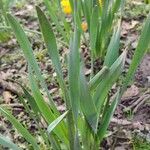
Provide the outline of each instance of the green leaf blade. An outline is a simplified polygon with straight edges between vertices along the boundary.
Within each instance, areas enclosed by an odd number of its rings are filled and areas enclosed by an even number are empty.
[[[40,150],[39,146],[38,146],[36,141],[34,137],[28,132],[28,130],[21,125],[19,121],[18,123],[18,120],[14,117],[7,111],[3,108],[1,107],[0,106],[0,111],[6,118],[7,116],[7,118],[14,126],[18,131],[20,133],[21,133],[24,138],[30,143],[31,143],[34,148],[35,149]]]
[[[49,55],[52,60],[53,64],[58,75],[61,79],[63,78],[62,75],[62,71],[59,58],[59,54],[57,49],[56,40],[50,24],[48,20],[44,14],[39,7],[36,7],[38,17],[40,25],[41,30],[43,35],[44,41],[45,41],[48,52]]]
[[[89,86],[90,91],[91,91],[95,90],[99,83],[105,78],[106,74],[108,74],[109,70],[109,68],[105,66],[104,67],[90,80],[88,84]]]
[[[117,28],[114,32],[109,45],[107,51],[105,58],[104,65],[104,66],[111,67],[111,66],[115,61],[118,57],[119,53],[120,39],[120,30],[121,32],[120,27],[120,21],[119,24]]]
[[[57,116],[57,114],[54,114],[48,105],[45,101],[41,94],[35,79],[33,74],[31,70],[29,68],[29,79],[31,88],[33,95],[34,98],[41,113],[47,122],[49,124],[55,120]],[[54,131],[57,136],[67,144],[68,144],[68,140],[67,137],[66,139],[67,135],[63,122],[54,130]]]
[[[90,41],[91,53],[93,53],[93,56],[96,52],[96,48],[95,50],[96,46],[95,48],[96,44],[96,40],[98,31],[99,23],[99,19],[94,19],[99,17],[98,13],[99,15],[99,7],[97,6],[96,5],[93,9],[92,16],[91,14],[90,28]]]
[[[49,134],[53,131],[56,126],[65,118],[68,113],[68,111],[67,111],[64,113],[56,119],[48,126],[47,130]]]
[[[124,66],[126,55],[126,51],[124,51],[120,56],[113,64],[110,68],[110,70],[107,75],[99,84],[94,95],[94,98],[95,104],[97,107],[98,111],[100,111],[102,107],[106,97],[109,91],[115,82],[118,78],[119,76],[122,72]]]
[[[79,32],[76,28],[76,32],[75,30],[73,37],[71,41],[70,47],[69,60],[69,67],[68,71],[69,81],[69,86],[70,98],[72,109],[74,115],[74,119],[77,121],[78,112],[79,108],[79,80],[80,64],[80,57],[79,52],[80,36],[80,30]]]
[[[50,95],[45,82],[42,76],[41,71],[35,58],[33,54],[33,51],[30,43],[25,33],[22,28],[19,24],[18,22],[12,15],[8,14],[7,13],[7,17],[9,21],[10,25],[13,30],[23,52],[26,59],[29,64],[30,67],[34,70],[37,77],[41,84],[41,85],[45,90],[48,96],[49,100],[51,104],[52,109],[57,113],[58,113],[57,109]]]
[[[135,51],[131,64],[129,68],[129,70],[127,74],[126,78],[124,82],[124,87],[127,87],[133,77],[136,70],[144,55],[147,51],[150,45],[150,12],[149,14],[146,21],[144,26],[143,27],[140,38],[138,44],[138,45]]]
[[[86,119],[88,123],[96,134],[97,131],[97,126],[98,116],[96,107],[94,103],[91,95],[90,92],[87,82],[85,78],[85,76],[82,70],[80,72],[80,102],[81,108],[84,114],[85,118]]]
[[[101,140],[102,142],[102,138],[103,139],[105,134],[110,122],[115,110],[120,99],[120,95],[118,94],[120,94],[120,90],[118,90],[115,97],[114,98],[112,103],[107,110],[107,112],[104,112],[104,116],[103,116],[101,124],[97,134],[98,134],[100,142]]]
[[[13,150],[23,150],[21,149],[8,138],[0,134],[0,144],[4,146],[5,147],[9,148]]]

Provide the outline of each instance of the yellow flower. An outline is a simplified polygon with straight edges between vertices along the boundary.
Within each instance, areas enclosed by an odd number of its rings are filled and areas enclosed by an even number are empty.
[[[102,8],[103,5],[103,0],[99,0],[99,3]]]
[[[72,11],[71,6],[69,0],[61,0],[61,6],[64,13],[68,15],[71,14]],[[103,0],[99,0],[100,7],[104,6],[103,5]]]
[[[61,2],[61,6],[64,13],[68,15],[69,13],[70,15],[72,11],[69,0],[62,0]]]
[[[82,22],[81,26],[83,31],[86,32],[88,28],[88,26],[86,22]]]

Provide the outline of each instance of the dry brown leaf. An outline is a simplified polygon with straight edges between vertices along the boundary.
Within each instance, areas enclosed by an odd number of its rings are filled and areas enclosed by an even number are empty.
[[[12,92],[6,91],[4,91],[2,95],[3,95],[4,101],[4,102],[8,104],[9,103],[10,103],[13,98],[14,98],[11,93]]]
[[[139,93],[139,88],[133,84],[130,88],[126,89],[128,90],[123,94],[123,100],[125,98],[129,98],[135,96],[137,96]]]

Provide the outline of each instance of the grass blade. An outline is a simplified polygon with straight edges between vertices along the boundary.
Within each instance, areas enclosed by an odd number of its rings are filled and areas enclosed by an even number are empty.
[[[43,98],[41,93],[40,92],[40,91],[36,83],[36,81],[31,70],[29,68],[29,79],[32,92],[35,100],[39,109],[40,109],[41,113],[47,122],[49,124],[55,120],[56,118],[55,114],[52,111],[48,105]],[[61,123],[54,131],[57,136],[67,144],[68,142],[67,137],[66,139],[67,134],[65,129],[64,124]]]
[[[110,12],[114,15],[124,3],[125,0],[116,0],[113,5],[112,8],[112,12]]]
[[[20,133],[21,133],[24,138],[30,143],[31,143],[31,145],[35,148],[33,149],[40,150],[39,146],[38,146],[36,141],[34,137],[29,133],[27,129],[22,126],[15,117],[12,116],[9,112],[4,109],[5,108],[0,107],[0,112],[11,122],[18,131]]]
[[[119,93],[120,95],[120,90],[118,90],[116,94],[115,98],[114,98],[112,103],[107,110],[104,115],[99,129],[98,131],[99,141],[103,141],[102,140],[105,134],[110,122],[115,110],[120,99]]]
[[[34,120],[35,124],[36,124],[38,129],[40,133],[43,138],[44,142],[45,140],[46,145],[50,147],[49,139],[46,137],[48,137],[46,131],[45,133],[45,129],[44,131],[40,124],[41,120],[41,116],[40,111],[36,112],[38,111],[35,111],[35,109],[32,108],[34,106],[31,106],[27,103],[26,102],[24,98],[20,95],[18,93],[18,98],[19,100],[23,105],[30,118]],[[33,109],[33,113],[32,110],[32,109]]]
[[[118,28],[117,26],[117,30],[115,30],[112,37],[109,45],[108,48],[105,58],[104,65],[108,67],[112,67],[111,66],[115,61],[118,57],[119,53],[120,38],[120,32],[121,30],[120,29],[120,21],[118,26],[119,26]]]
[[[114,83],[118,78],[122,71],[124,66],[126,55],[126,51],[124,51],[120,56],[113,64],[110,69],[110,70],[105,78],[102,80],[97,88],[95,93],[94,96],[95,105],[97,106],[98,111],[100,111],[102,107],[104,102],[109,90],[110,90]]]
[[[83,13],[86,19],[87,25],[88,23],[88,27],[90,30],[90,23],[91,15],[90,11],[91,9],[90,8],[90,4],[89,0],[85,1],[81,1]]]
[[[70,47],[69,62],[69,71],[68,69],[69,79],[70,96],[72,107],[72,108],[74,115],[75,119],[77,119],[79,106],[79,80],[80,64],[79,48],[80,40],[80,32],[77,30],[76,30],[73,37],[71,41]]]
[[[39,7],[36,7],[38,17],[40,25],[41,30],[44,38],[44,42],[45,41],[48,52],[49,55],[55,68],[60,84],[60,86],[63,86],[64,84],[63,79],[63,75],[60,62],[59,58],[59,54],[57,49],[56,40],[50,24],[48,20],[44,14]]]
[[[90,91],[96,90],[95,89],[98,85],[105,77],[108,72],[109,72],[109,68],[105,66],[104,67],[90,80],[88,84]]]
[[[144,55],[147,51],[150,45],[150,13],[149,13],[148,17],[142,30],[141,35],[139,40],[138,45],[135,51],[131,64],[129,68],[129,70],[126,77],[124,84],[125,87],[127,87],[134,75],[135,71],[136,71],[138,66],[142,59]]]
[[[40,111],[36,103],[34,98],[33,97],[24,86],[23,86],[19,83],[15,81],[12,81],[19,85],[22,89],[24,93],[24,95],[23,95],[26,99],[31,107],[35,114],[36,114],[37,116]],[[25,101],[24,101],[22,95],[21,97],[19,93],[17,94],[19,98],[20,97],[22,99],[21,102],[23,102],[23,100],[25,104]]]
[[[96,52],[95,51],[96,41],[98,29],[99,19],[94,19],[99,17],[98,13],[99,15],[99,7],[97,6],[96,5],[93,9],[92,16],[91,14],[90,28],[90,41],[91,53],[93,53],[93,56]]]
[[[48,50],[48,53],[52,61],[54,67],[57,74],[58,81],[63,93],[63,97],[64,97],[66,103],[67,109],[70,109],[70,104],[68,96],[68,92],[63,78],[63,75],[60,62],[59,57],[59,53],[57,49],[56,40],[50,24],[48,20],[44,14],[39,7],[36,7],[37,12],[40,25],[40,26],[44,39],[45,42]]]
[[[64,82],[63,75],[60,62],[59,59],[59,54],[57,48],[55,37],[50,24],[43,12],[41,11],[39,7],[36,7],[39,20],[40,25],[45,42],[48,50],[49,56],[51,57],[52,61],[53,64],[56,72],[57,73],[58,81],[62,90],[63,96],[65,100],[67,109],[71,109],[70,99],[69,98],[69,94],[67,90],[67,88]],[[72,141],[74,141],[70,139],[73,138],[73,131],[74,133],[73,124],[73,119],[72,112],[71,110],[68,114],[67,119],[69,129],[69,136],[70,142]],[[69,145],[73,145],[73,142],[72,144]]]
[[[8,138],[0,134],[0,144],[5,147],[9,148],[13,150],[20,150],[22,149],[18,148],[19,147],[15,144]]]
[[[80,63],[80,57],[79,52],[80,40],[81,34],[80,29],[77,28],[78,20],[79,22],[78,14],[76,10],[77,10],[77,3],[78,2],[74,1],[74,8],[75,30],[72,38],[70,42],[70,50],[69,57],[68,72],[69,80],[68,78],[69,88],[69,94],[71,106],[70,111],[71,112],[73,117],[72,118],[74,122],[74,125],[72,125],[72,128],[74,128],[74,132],[73,137],[71,140],[73,143],[73,145],[72,146],[70,142],[70,149],[79,150],[81,149],[81,146],[79,141],[79,137],[78,130],[76,130],[78,127],[78,115],[80,106],[79,99],[80,101],[79,95],[80,97],[79,90],[79,81]]]
[[[18,22],[12,15],[8,14],[7,13],[7,17],[13,30],[20,45],[22,49],[26,59],[28,62],[30,66],[35,72],[39,81],[40,81],[41,85],[45,90],[48,96],[49,100],[51,104],[52,109],[57,113],[58,113],[58,112],[54,103],[50,95],[45,82],[42,76],[41,71],[33,54],[33,51],[30,43],[22,28],[19,24]]]
[[[98,117],[96,107],[94,103],[90,94],[90,90],[89,90],[87,82],[85,78],[85,76],[83,72],[84,71],[80,71],[80,98],[81,108],[84,114],[85,118],[95,133],[96,133],[97,129],[97,119]]]
[[[45,6],[46,4],[47,9],[49,12],[49,14],[53,22],[55,23],[58,30],[61,34],[63,38],[67,43],[67,45],[69,41],[67,36],[66,35],[66,34],[63,29],[64,28],[60,25],[60,21],[57,16],[52,7],[53,7],[52,3],[48,0],[44,0]],[[65,19],[64,16],[63,19]],[[60,19],[62,19],[61,17]]]
[[[47,130],[49,134],[53,131],[56,126],[65,118],[68,113],[68,111],[67,111],[64,113],[56,119],[49,125]]]
[[[24,95],[29,103],[29,104],[35,113],[38,114],[40,111],[37,105],[35,100],[31,94],[23,87],[22,86],[24,93]]]

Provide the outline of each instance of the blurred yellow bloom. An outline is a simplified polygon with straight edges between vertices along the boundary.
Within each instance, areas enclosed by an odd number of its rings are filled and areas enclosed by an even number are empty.
[[[61,6],[64,13],[68,15],[71,14],[72,11],[71,6],[69,0],[61,0]],[[103,0],[99,0],[100,5],[102,8],[103,4]]]
[[[86,32],[88,28],[88,26],[86,22],[82,22],[81,26],[83,31]]]
[[[103,5],[103,0],[99,0],[99,3],[102,8]]]
[[[72,11],[69,0],[62,0],[61,2],[61,6],[64,13],[68,15],[69,13],[70,15]]]

